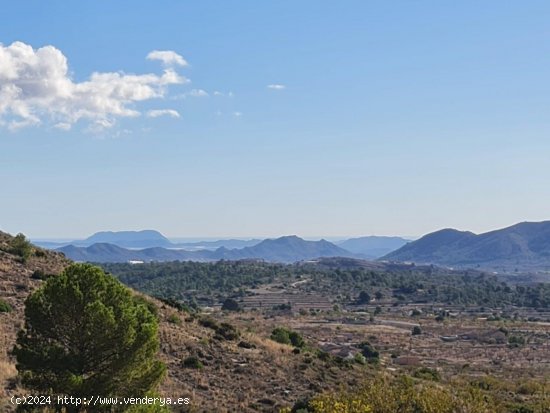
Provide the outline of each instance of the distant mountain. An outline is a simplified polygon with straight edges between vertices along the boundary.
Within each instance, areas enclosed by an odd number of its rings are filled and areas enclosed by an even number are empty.
[[[545,267],[550,266],[550,221],[543,222],[524,222],[506,228],[477,235],[471,232],[446,229],[429,234],[416,241],[411,242],[381,258],[384,260],[405,261],[420,263],[430,263],[457,266],[508,267],[525,268]]]
[[[403,246],[409,241],[403,238],[399,237],[375,236],[363,236],[365,237],[354,238],[335,243],[340,247],[355,254],[360,255],[365,258],[378,258],[387,254]]]
[[[75,261],[102,262],[155,261],[175,261],[194,260],[199,261],[210,260],[209,256],[203,257],[201,252],[195,252],[157,247],[141,249],[127,249],[113,244],[105,243],[97,243],[90,246],[82,247],[71,245],[65,246],[57,249],[57,251],[63,252],[65,256]]]
[[[62,247],[58,249],[68,257],[76,261],[105,262],[152,261],[169,261],[184,260],[203,261],[251,259],[259,259],[276,262],[293,262],[323,257],[355,257],[353,254],[325,240],[315,241],[307,241],[295,236],[286,236],[281,238],[265,240],[254,246],[237,249],[229,249],[221,247],[213,251],[209,250],[202,250],[192,251],[177,249],[170,249],[159,247],[149,248],[138,250],[132,250],[106,243],[99,243],[86,247],[82,247],[71,245]]]
[[[74,244],[82,246],[89,246],[98,243],[107,243],[116,245],[120,247],[129,248],[169,247],[174,246],[171,242],[159,232],[154,230],[144,230],[140,231],[105,231],[96,233],[82,241],[78,241]]]
[[[231,250],[231,253],[238,255],[238,258],[261,258],[268,261],[281,262],[293,262],[312,259],[322,257],[353,257],[354,254],[323,239],[319,241],[307,241],[296,236],[285,236],[275,239],[267,239],[252,247],[248,247],[238,250]]]
[[[263,240],[259,239],[251,239],[247,240],[235,239],[219,239],[221,240],[209,241],[183,242],[175,243],[177,247],[191,250],[208,249],[216,249],[222,247],[230,249],[241,248],[252,246],[259,244]]]

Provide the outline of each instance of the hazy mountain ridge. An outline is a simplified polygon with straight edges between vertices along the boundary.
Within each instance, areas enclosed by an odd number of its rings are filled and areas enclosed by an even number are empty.
[[[336,245],[355,254],[359,254],[365,258],[377,258],[385,255],[405,245],[405,244],[410,241],[401,237],[379,236],[363,236],[365,237],[352,238],[337,242]]]
[[[77,261],[105,262],[150,261],[174,261],[179,260],[212,261],[223,259],[229,260],[248,259],[260,259],[277,262],[292,262],[330,256],[355,257],[355,255],[325,240],[315,241],[307,241],[295,236],[287,236],[274,239],[267,239],[254,246],[237,249],[229,249],[221,247],[213,251],[209,250],[192,251],[171,249],[159,247],[136,250],[131,250],[111,244],[103,243],[94,244],[88,247],[80,247],[72,245],[59,248],[67,257]]]
[[[381,258],[382,260],[405,261],[461,266],[512,266],[519,267],[550,266],[550,221],[542,222],[525,222],[501,229],[480,234],[452,229],[445,229],[428,234],[416,241],[411,242]]]
[[[129,249],[141,249],[159,247],[171,249],[181,249],[189,251],[214,251],[221,248],[231,250],[242,249],[254,247],[269,239],[265,240],[253,238],[249,239],[223,239],[192,241],[186,241],[179,239],[169,239],[159,232],[154,230],[144,230],[142,231],[106,231],[98,232],[85,239],[69,241],[41,240],[34,241],[35,244],[45,248],[57,249],[71,245],[78,247],[89,247],[97,243],[106,243]],[[377,258],[397,249],[409,241],[400,237],[372,236],[353,238],[330,243],[337,246],[362,258],[372,259]],[[255,250],[246,250],[241,252],[248,257],[249,252]],[[225,255],[224,250],[219,250],[219,255]],[[204,257],[211,257],[208,253]],[[76,250],[71,251],[76,254]]]

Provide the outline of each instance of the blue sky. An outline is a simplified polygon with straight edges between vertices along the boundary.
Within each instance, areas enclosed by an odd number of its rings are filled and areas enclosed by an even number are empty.
[[[524,221],[549,219],[550,183],[550,4],[546,1],[505,2],[377,1],[190,1],[124,2],[15,1],[2,4],[0,31],[0,139],[0,176],[1,180],[0,229],[37,238],[82,237],[97,231],[152,228],[174,237],[274,236],[292,234],[304,236],[419,235],[448,226],[480,232]],[[66,75],[57,71],[62,56],[69,67]],[[153,51],[169,51],[171,58],[154,58]],[[115,81],[121,87],[106,92]],[[23,89],[17,96],[7,92]],[[179,55],[187,64],[176,63]]]

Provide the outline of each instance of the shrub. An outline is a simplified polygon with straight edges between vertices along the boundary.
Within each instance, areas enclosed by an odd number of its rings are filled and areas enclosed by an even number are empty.
[[[0,313],[8,313],[12,311],[12,307],[6,302],[4,300],[0,299]]]
[[[510,347],[519,347],[525,344],[526,342],[524,337],[522,336],[509,336],[508,341]]]
[[[231,298],[227,298],[224,302],[222,306],[222,310],[227,311],[239,311],[240,309],[239,303],[235,300]]]
[[[183,366],[187,368],[196,369],[202,369],[203,365],[201,361],[195,356],[190,356],[186,358],[185,358],[183,362]]]
[[[379,360],[379,352],[368,342],[364,342],[358,345],[358,347],[362,350],[361,353],[366,359],[369,363],[377,363]]]
[[[34,253],[35,256],[41,258],[45,257],[46,255],[45,251],[44,251],[40,249],[36,249]]]
[[[284,344],[291,345],[297,348],[301,348],[305,346],[305,342],[302,336],[298,332],[287,329],[288,328],[278,327],[273,330],[270,338],[275,341]]]
[[[205,327],[215,330],[219,327],[217,322],[213,319],[209,317],[204,317],[199,319],[199,324]]]
[[[167,319],[168,322],[172,324],[179,325],[181,325],[181,320],[179,316],[175,314],[171,314]]]
[[[301,348],[305,345],[305,342],[302,336],[298,333],[294,331],[290,331],[289,334],[289,338],[291,343],[294,347]]]
[[[414,372],[413,376],[420,379],[434,381],[440,381],[441,377],[438,371],[427,367],[421,367]]]
[[[356,353],[354,356],[354,361],[358,364],[364,365],[368,362],[367,361],[365,357],[362,353]]]
[[[495,411],[494,401],[473,391],[468,391],[426,383],[416,386],[408,377],[401,377],[396,379],[380,378],[367,383],[358,390],[332,392],[319,395],[311,399],[308,404],[309,410],[315,413],[333,413],[337,412],[354,413],[391,413],[395,412],[406,413],[454,413],[458,412],[483,413]]]
[[[290,345],[291,343],[289,332],[287,329],[280,327],[273,329],[270,339],[279,343],[284,344]]]
[[[414,326],[412,329],[411,335],[412,333],[413,337],[415,335],[421,335],[422,333],[422,331],[420,327],[418,326]]]
[[[360,304],[368,304],[371,300],[369,293],[363,290],[363,291],[360,292],[358,297],[357,299],[357,303]]]
[[[10,245],[10,252],[20,257],[22,262],[26,262],[31,255],[32,251],[32,246],[23,233],[19,233],[11,240]]]
[[[213,337],[219,340],[235,340],[239,338],[240,334],[236,327],[228,323],[223,323],[218,327],[217,327],[215,336]]]

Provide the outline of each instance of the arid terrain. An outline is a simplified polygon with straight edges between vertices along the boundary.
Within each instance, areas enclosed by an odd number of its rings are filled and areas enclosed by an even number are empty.
[[[180,411],[207,412],[276,412],[321,393],[346,388],[354,389],[374,377],[408,375],[418,380],[436,381],[442,384],[477,388],[498,401],[492,412],[517,411],[514,406],[528,406],[534,412],[547,412],[550,407],[548,396],[550,376],[550,310],[509,306],[491,307],[421,303],[411,304],[388,296],[361,304],[322,291],[311,291],[310,279],[305,277],[288,284],[273,282],[253,288],[236,300],[240,308],[236,311],[221,310],[220,305],[192,309],[175,301],[145,297],[157,305],[160,324],[160,358],[167,364],[168,372],[158,392],[165,397],[190,397],[192,405]],[[22,393],[13,359],[10,355],[18,331],[23,325],[24,298],[49,276],[54,276],[70,263],[61,254],[35,248],[26,264],[7,251],[10,237],[2,233],[0,252],[0,298],[9,304],[13,311],[0,313],[1,348],[0,361],[0,379],[2,383],[2,411],[14,410],[7,402],[8,394]],[[299,348],[270,339],[274,329],[281,326],[304,337],[304,344]],[[375,359],[365,360],[361,355],[366,341],[377,351]]]

